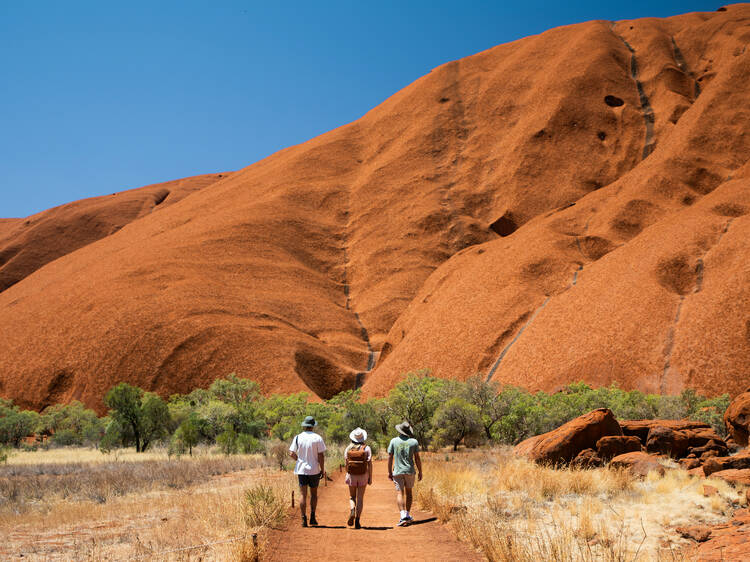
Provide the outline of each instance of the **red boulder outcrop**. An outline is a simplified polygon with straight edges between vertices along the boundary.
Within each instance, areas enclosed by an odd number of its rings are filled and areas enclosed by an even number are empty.
[[[750,388],[734,398],[727,409],[724,414],[724,423],[732,439],[740,446],[744,447],[748,446],[748,438],[750,434]],[[750,330],[750,324],[748,329]]]
[[[686,432],[678,430],[677,431],[660,425],[656,425],[651,428],[648,434],[646,442],[646,450],[650,453],[667,455],[676,458],[682,458],[686,456],[689,445],[689,438]]]
[[[596,449],[598,456],[605,460],[609,460],[619,455],[630,452],[640,451],[642,447],[641,442],[636,436],[609,436],[603,437],[596,442]]]
[[[643,452],[633,452],[620,455],[611,459],[609,467],[616,468],[626,469],[635,475],[645,477],[650,472],[657,472],[660,474],[665,474],[665,467],[658,461],[659,457]]]
[[[609,409],[601,408],[576,418],[565,424],[547,433],[530,438],[518,444],[514,450],[515,454],[526,457],[536,462],[555,464],[571,462],[582,451],[586,449],[595,449],[598,441],[604,436],[618,436],[622,434],[619,424]]]
[[[750,469],[750,453],[747,452],[728,457],[714,457],[706,459],[703,465],[703,469],[705,476],[709,476],[716,472],[723,471],[730,469]]]

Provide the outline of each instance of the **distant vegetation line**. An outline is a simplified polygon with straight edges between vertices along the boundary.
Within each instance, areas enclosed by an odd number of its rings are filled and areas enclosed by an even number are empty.
[[[423,370],[406,374],[387,397],[361,400],[359,389],[346,391],[324,402],[312,402],[308,393],[263,397],[257,383],[232,375],[215,381],[208,389],[197,389],[188,394],[175,394],[167,400],[123,382],[111,388],[103,400],[110,410],[102,418],[79,402],[49,407],[42,413],[20,409],[9,400],[0,399],[0,446],[30,449],[55,446],[88,445],[106,452],[122,447],[135,446],[137,451],[144,451],[156,444],[166,446],[171,455],[191,454],[197,444],[216,445],[225,454],[265,452],[292,438],[300,429],[300,421],[307,415],[313,415],[319,423],[317,429],[329,443],[347,444],[349,432],[356,427],[366,428],[375,453],[394,433],[393,426],[403,420],[410,421],[423,448],[463,445],[473,447],[488,443],[514,444],[528,437],[546,432],[592,409],[603,407],[610,408],[618,419],[672,419],[689,418],[710,423],[720,435],[726,435],[722,416],[729,403],[729,395],[708,398],[688,389],[677,395],[646,394],[636,390],[626,391],[614,386],[595,389],[582,382],[569,385],[557,393],[530,393],[519,387],[498,385],[478,374],[465,382],[435,378]]]

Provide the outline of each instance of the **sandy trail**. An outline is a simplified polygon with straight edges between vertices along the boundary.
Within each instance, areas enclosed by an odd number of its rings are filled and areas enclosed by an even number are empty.
[[[364,509],[361,521],[363,528],[358,530],[346,526],[349,511],[348,502],[348,489],[344,483],[343,474],[337,471],[333,475],[334,481],[320,488],[317,515],[320,526],[305,528],[300,527],[299,510],[296,506],[286,529],[272,532],[269,544],[269,560],[302,561],[312,562],[330,560],[367,561],[377,560],[444,561],[480,561],[482,557],[454,538],[448,529],[439,523],[433,515],[416,509],[416,502],[411,511],[416,523],[408,527],[397,527],[398,516],[393,483],[387,479],[387,466],[385,461],[375,461],[374,466],[373,485],[368,487],[364,500]]]

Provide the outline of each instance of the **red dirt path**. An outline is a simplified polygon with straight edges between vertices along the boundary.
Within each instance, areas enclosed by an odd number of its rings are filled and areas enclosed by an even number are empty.
[[[412,526],[401,528],[396,526],[398,516],[393,485],[387,478],[385,461],[376,461],[374,465],[373,485],[368,487],[365,497],[361,531],[346,527],[349,512],[348,501],[348,490],[343,481],[343,475],[337,471],[334,475],[334,481],[320,488],[318,512],[319,527],[301,528],[299,520],[299,508],[295,508],[286,530],[273,532],[269,542],[270,560],[299,561],[338,560],[363,561],[379,560],[446,561],[462,561],[467,562],[483,560],[481,556],[454,538],[448,529],[437,521],[432,514],[412,508],[412,514],[416,521]]]

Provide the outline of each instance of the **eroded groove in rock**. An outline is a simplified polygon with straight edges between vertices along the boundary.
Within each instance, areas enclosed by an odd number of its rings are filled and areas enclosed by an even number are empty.
[[[674,58],[677,65],[682,72],[691,77],[693,81],[694,85],[693,101],[698,98],[701,92],[699,82],[695,79],[695,75],[689,68],[686,61],[673,36],[672,35],[671,40],[673,48]]]
[[[664,366],[661,375],[659,387],[662,394],[667,394],[666,382],[671,366],[675,336],[678,326],[682,310],[688,294],[684,293],[679,295],[679,300],[674,318],[668,330],[664,347]],[[729,219],[716,240],[696,261],[695,274],[696,272],[695,282],[693,287],[692,294],[698,293],[702,290],[704,274],[704,261],[709,252],[717,246],[727,232],[731,224],[734,219]]]
[[[360,388],[364,383],[366,375],[374,369],[376,362],[376,355],[371,343],[368,332],[362,321],[358,312],[352,310],[350,293],[349,272],[349,258],[348,245],[350,225],[348,222],[345,227],[344,252],[344,268],[343,266],[344,278],[345,308],[353,313],[355,319],[360,329],[360,337],[366,345],[367,351],[367,364],[364,372],[358,372],[355,377],[354,390]],[[351,216],[350,206],[352,193],[348,192],[347,212],[347,218]]]
[[[615,22],[612,22],[611,26],[613,34],[623,43],[630,53],[631,57],[630,62],[630,75],[635,84],[638,93],[645,124],[645,138],[642,159],[644,159],[652,153],[656,145],[654,134],[654,128],[655,114],[641,82],[639,78],[638,64],[634,48],[620,35],[614,29]]]
[[[486,380],[490,381],[500,365],[502,361],[512,347],[520,337],[528,326],[532,323],[541,310],[546,306],[551,298],[551,296],[547,296],[541,305],[537,308],[529,319],[519,330],[515,336],[503,349],[488,373]]]

